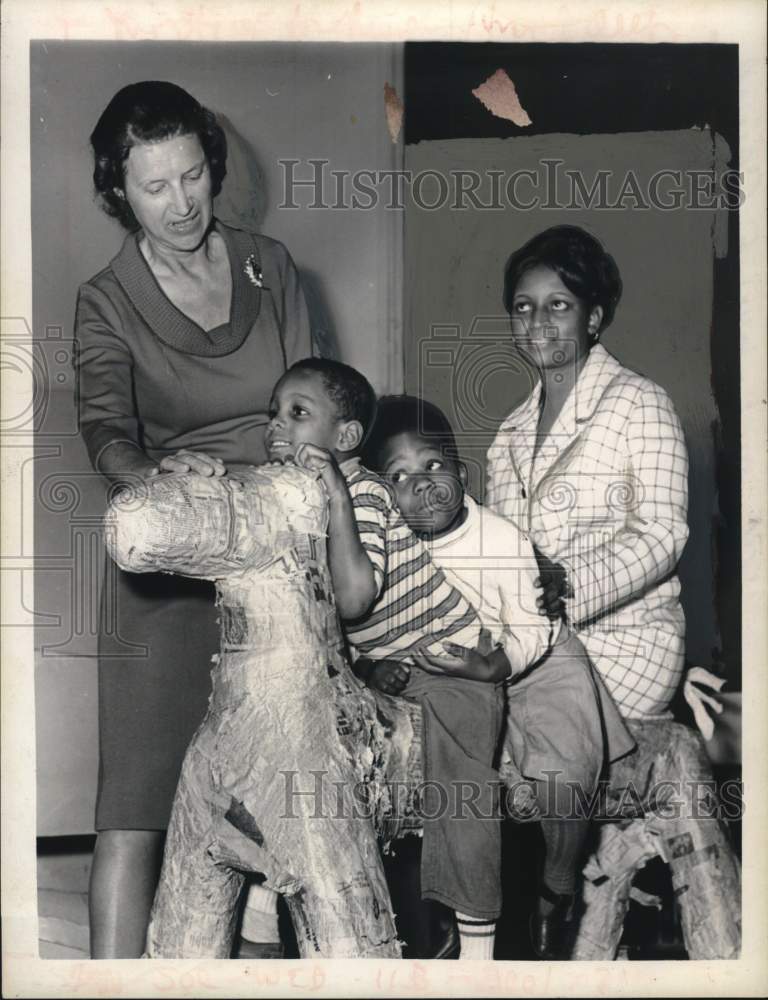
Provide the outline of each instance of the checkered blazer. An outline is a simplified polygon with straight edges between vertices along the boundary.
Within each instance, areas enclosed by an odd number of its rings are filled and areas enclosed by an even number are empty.
[[[683,671],[685,625],[675,570],[687,539],[687,452],[680,422],[664,389],[623,366],[600,345],[594,346],[554,426],[533,458],[538,421],[541,384],[502,424],[488,455],[488,505],[520,526],[545,555],[565,566],[574,596],[566,602],[569,621],[575,627],[625,718],[639,718],[665,714]]]

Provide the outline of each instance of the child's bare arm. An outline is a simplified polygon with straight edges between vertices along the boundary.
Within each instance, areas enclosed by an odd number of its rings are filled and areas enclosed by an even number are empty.
[[[352,620],[362,617],[369,609],[377,595],[377,586],[372,563],[361,542],[356,522],[352,500],[345,480],[333,455],[329,451],[305,442],[298,447],[295,458],[297,464],[318,474],[325,484],[329,499],[329,527],[328,558],[338,610],[342,618]]]

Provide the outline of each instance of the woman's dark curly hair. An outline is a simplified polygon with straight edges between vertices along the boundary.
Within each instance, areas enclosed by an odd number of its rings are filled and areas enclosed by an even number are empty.
[[[556,272],[565,286],[591,309],[598,305],[602,307],[603,313],[600,330],[604,329],[611,323],[622,292],[621,276],[613,257],[606,252],[599,241],[581,228],[563,225],[550,228],[535,236],[509,257],[505,270],[504,289],[504,306],[511,313],[516,286],[525,272],[537,266],[545,266]]]
[[[126,199],[116,192],[124,192],[125,164],[131,148],[138,143],[147,143],[183,135],[196,135],[204,151],[211,175],[212,198],[219,193],[226,172],[227,138],[213,113],[199,104],[188,92],[173,83],[161,81],[144,81],[123,87],[112,99],[102,114],[90,138],[94,156],[94,184],[105,212],[119,221],[128,230],[138,229],[138,223]]]

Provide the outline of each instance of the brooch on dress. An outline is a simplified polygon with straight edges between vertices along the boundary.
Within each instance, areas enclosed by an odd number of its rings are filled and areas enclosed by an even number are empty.
[[[263,274],[256,254],[252,253],[247,258],[244,265],[244,272],[252,284],[259,289],[265,289],[263,281]]]

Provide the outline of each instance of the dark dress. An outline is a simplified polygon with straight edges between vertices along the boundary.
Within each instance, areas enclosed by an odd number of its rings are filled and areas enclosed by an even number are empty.
[[[139,234],[130,235],[110,265],[79,289],[76,320],[77,363],[81,430],[93,465],[106,445],[118,440],[135,442],[154,460],[188,447],[221,458],[224,463],[265,461],[263,438],[273,384],[291,363],[312,353],[307,311],[294,263],[281,243],[215,223],[226,243],[232,272],[232,303],[229,323],[207,333],[176,309],[160,288],[138,248]],[[100,758],[96,829],[166,829],[184,752],[203,716],[210,691],[211,658],[219,648],[213,584],[156,574],[131,575],[111,567],[106,579],[115,585],[103,594],[99,660],[99,722]],[[245,275],[244,265],[251,255],[254,271],[262,273],[261,289]]]

